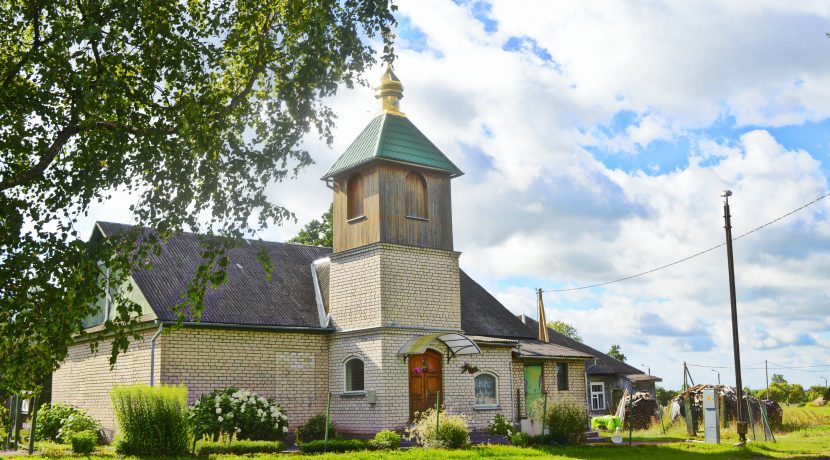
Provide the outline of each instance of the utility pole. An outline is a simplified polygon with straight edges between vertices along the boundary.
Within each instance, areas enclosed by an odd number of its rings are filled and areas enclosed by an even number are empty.
[[[641,364],[641,366],[643,366],[647,367],[648,371],[647,370],[649,376],[650,374],[651,376],[650,368],[651,367],[645,364]]]
[[[728,197],[732,195],[732,191],[726,190],[721,194],[724,199],[724,212],[728,268],[731,308],[731,312],[733,339],[737,402],[736,409],[736,425],[739,438],[738,446],[745,446],[747,441],[746,436],[748,429],[744,416],[742,408],[743,404],[743,392],[741,374],[739,341],[737,309],[736,291],[734,269],[731,224],[731,218]]]
[[[714,369],[709,369],[713,372],[715,372],[717,373],[717,377],[718,385],[722,384],[721,383],[720,379],[720,375],[719,371],[718,371]]]
[[[769,399],[769,385],[768,366],[768,360],[765,360],[765,366],[766,386],[766,399]]]

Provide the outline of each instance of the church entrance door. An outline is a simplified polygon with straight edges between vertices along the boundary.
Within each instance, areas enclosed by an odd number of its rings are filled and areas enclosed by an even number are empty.
[[[435,407],[438,392],[442,390],[442,358],[440,354],[432,350],[428,349],[422,355],[409,355],[409,405],[410,421],[415,419],[415,412],[422,412],[431,407]]]

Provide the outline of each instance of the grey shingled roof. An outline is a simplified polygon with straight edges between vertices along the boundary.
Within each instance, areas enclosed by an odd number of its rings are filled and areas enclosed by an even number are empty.
[[[208,291],[201,323],[251,326],[321,328],[311,270],[312,262],[326,257],[333,251],[329,248],[251,240],[229,251],[228,282],[217,289]],[[177,315],[171,308],[179,304],[196,268],[201,262],[200,236],[192,233],[182,233],[171,238],[162,248],[160,255],[152,257],[153,269],[133,272],[133,278],[161,321],[174,321]],[[530,340],[529,352],[555,354],[543,356],[584,356],[584,350],[560,344],[534,345],[535,329],[529,329],[494,297],[462,270],[460,274],[461,326],[465,334],[493,338],[502,343],[504,338]],[[322,263],[316,268],[324,302],[328,303],[328,263]],[[262,247],[267,250],[274,267],[271,279],[267,280],[257,257]],[[129,229],[128,225],[104,222],[98,222],[98,227],[106,237]]]
[[[596,358],[596,364],[586,365],[586,370],[589,375],[608,375],[619,374],[623,376],[627,376],[633,374],[645,374],[644,372],[626,363],[617,360],[585,344],[572,339],[548,327],[549,338],[550,342],[562,346],[586,353]],[[516,315],[531,334],[535,335],[538,330],[538,322],[535,320],[524,315]]]
[[[586,353],[553,343],[540,341],[535,339],[529,340],[520,340],[520,345],[519,356],[523,358],[545,358],[549,357],[562,358],[570,358],[589,359],[593,357],[591,354]]]
[[[662,378],[646,374],[631,374],[626,377],[630,380],[634,382],[662,382]]]
[[[229,251],[228,282],[215,290],[208,290],[201,322],[208,324],[230,324],[251,326],[320,327],[311,271],[311,262],[330,253],[328,248],[283,243],[248,241],[248,243]],[[133,273],[134,280],[161,321],[172,321],[176,319],[176,314],[171,308],[180,303],[196,268],[202,261],[198,234],[183,233],[172,237],[162,248],[160,255],[150,257],[154,267],[150,270],[138,270]],[[261,265],[257,260],[257,255],[263,247],[268,251],[274,270],[271,279],[267,280]],[[130,228],[126,225],[104,222],[97,222],[105,237]]]
[[[462,269],[460,273],[461,289],[461,322],[462,330],[467,334],[482,336],[520,338],[534,338],[535,334],[528,332],[525,325],[518,319],[492,295],[470,277]]]

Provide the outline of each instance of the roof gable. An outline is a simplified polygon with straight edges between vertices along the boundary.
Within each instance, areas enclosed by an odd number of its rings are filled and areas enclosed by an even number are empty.
[[[448,173],[453,176],[458,176],[464,173],[432,143],[407,117],[388,113],[383,113],[371,121],[325,174],[322,178],[329,178],[364,164],[374,159],[382,159],[419,166]]]

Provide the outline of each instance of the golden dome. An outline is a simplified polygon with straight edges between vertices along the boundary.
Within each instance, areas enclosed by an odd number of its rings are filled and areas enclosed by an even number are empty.
[[[379,85],[376,89],[376,98],[380,99],[383,112],[389,113],[402,116],[404,115],[400,110],[400,100],[403,96],[403,87],[399,79],[394,73],[392,69],[391,64],[387,64],[386,70],[382,76]]]

